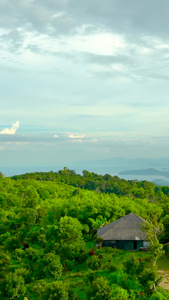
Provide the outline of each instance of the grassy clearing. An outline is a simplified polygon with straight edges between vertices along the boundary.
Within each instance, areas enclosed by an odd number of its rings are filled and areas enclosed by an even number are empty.
[[[152,266],[152,258],[150,254],[143,252],[138,252],[121,250],[105,247],[98,249],[91,245],[90,251],[92,247],[97,255],[101,255],[102,257],[103,265],[102,269],[98,270],[89,270],[86,265],[86,262],[81,263],[76,265],[71,263],[67,265],[68,269],[63,273],[62,278],[64,280],[68,280],[71,287],[73,288],[75,295],[77,295],[77,299],[88,299],[87,295],[88,289],[91,283],[89,279],[101,276],[111,279],[110,278],[114,272],[114,277],[116,272],[109,266],[111,265],[117,269],[117,273],[121,269],[123,269],[123,264],[133,253],[137,257],[141,259],[148,268]],[[90,259],[90,256],[87,257]]]
[[[159,270],[169,271],[169,255],[163,255],[162,258],[161,256],[157,262],[157,266]]]
[[[93,248],[97,256],[101,255],[103,264],[102,268],[98,270],[94,270],[88,269],[86,262],[80,264],[75,262],[68,262],[67,266],[67,270],[63,272],[62,277],[61,275],[60,280],[67,281],[70,287],[70,294],[72,290],[73,299],[89,299],[88,293],[90,289],[91,283],[94,278],[101,276],[107,278],[113,284],[118,276],[119,272],[124,269],[123,263],[132,255],[136,256],[137,258],[142,260],[143,264],[148,268],[151,268],[152,264],[152,258],[151,254],[144,252],[127,251],[123,250],[113,249],[108,247],[104,247],[100,249],[96,249],[92,244],[89,251]],[[158,269],[167,271],[169,269],[168,256],[164,256],[158,260]],[[87,262],[90,258],[90,255],[88,255]],[[114,266],[116,269],[111,268],[110,266]],[[36,295],[33,299],[37,300]],[[134,286],[134,281],[132,282],[133,286]],[[131,282],[128,283],[131,284]]]
[[[144,252],[130,251],[115,249],[108,247],[104,247],[98,250],[98,249],[94,247],[90,247],[95,249],[94,250],[96,255],[101,255],[102,257],[104,267],[102,270],[92,271],[94,273],[98,275],[101,271],[102,276],[108,277],[113,271],[111,270],[113,269],[109,269],[110,265],[117,267],[117,269],[123,269],[123,265],[126,260],[132,255],[136,256],[139,260],[139,257],[147,268],[151,268],[152,266],[153,259],[151,254]],[[69,281],[72,283],[80,284],[81,280],[83,283],[83,280],[90,272],[86,265],[86,262],[84,262],[80,264],[68,264],[68,268],[66,272],[63,273],[62,278],[64,279],[69,278]],[[169,256],[165,255],[164,255],[158,260],[157,265],[157,269],[162,270],[169,271]],[[91,256],[88,256],[88,260],[89,258]]]

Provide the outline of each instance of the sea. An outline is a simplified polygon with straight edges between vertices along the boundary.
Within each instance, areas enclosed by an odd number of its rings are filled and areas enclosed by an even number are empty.
[[[99,168],[95,167],[91,168],[89,167],[84,169],[90,171],[88,172],[93,172],[102,175],[106,174],[110,174],[112,176],[117,176],[122,179],[129,180],[133,180],[144,181],[144,180],[152,182],[159,185],[168,185],[169,187],[169,178],[163,177],[165,176],[153,175],[119,175],[118,173],[122,171],[123,171],[122,167],[117,168],[119,167],[113,168],[103,167]],[[0,168],[0,172],[6,176],[6,177],[10,177],[16,175],[35,172],[51,172],[49,171],[57,172],[65,167],[61,166],[56,165],[58,166],[57,167],[49,166],[34,166],[6,167],[2,167]],[[74,170],[77,174],[81,174],[82,175],[84,168],[70,168],[70,169]]]

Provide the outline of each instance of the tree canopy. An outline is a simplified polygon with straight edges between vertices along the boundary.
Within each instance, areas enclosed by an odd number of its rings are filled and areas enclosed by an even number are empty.
[[[6,178],[0,175],[0,281],[0,299],[7,299],[92,299],[106,299],[115,299],[119,299],[134,295],[137,299],[142,291],[147,295],[147,299],[151,298],[153,292],[148,286],[146,291],[143,284],[143,273],[135,274],[136,279],[132,279],[132,274],[125,269],[125,262],[123,273],[113,263],[113,254],[106,249],[99,253],[95,247],[96,231],[99,227],[103,226],[120,218],[131,212],[135,213],[144,219],[163,224],[163,231],[157,241],[161,244],[169,243],[169,223],[168,219],[169,193],[167,187],[158,187],[149,182],[125,181],[107,174],[103,176],[85,170],[81,176],[73,171],[65,168],[57,173],[52,172],[44,173],[34,173]],[[71,280],[71,276],[75,276],[78,283],[76,287]],[[158,279],[155,274],[151,276],[156,280],[158,286]],[[85,293],[81,286],[85,286]],[[80,273],[83,268],[85,273]],[[94,258],[90,254],[94,252]]]

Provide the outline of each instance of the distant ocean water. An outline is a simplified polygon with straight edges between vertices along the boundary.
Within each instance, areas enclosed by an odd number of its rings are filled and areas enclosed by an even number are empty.
[[[47,172],[51,171],[56,172],[63,168],[56,167],[58,168],[55,168],[47,166],[41,166],[43,167],[37,166],[27,166],[23,167],[0,167],[0,172],[2,173],[7,177],[28,173],[37,172]]]
[[[169,183],[169,179],[163,176],[156,176],[150,175],[152,176],[146,175],[118,175],[118,177],[122,179],[122,178],[126,180],[135,180],[142,181],[144,180],[154,182],[152,181],[160,180],[164,180]]]
[[[165,176],[141,175],[118,175],[119,172],[122,171],[122,168],[117,168],[119,167],[114,168],[108,167],[104,168],[104,167],[99,168],[94,167],[94,168],[87,167],[89,168],[69,168],[74,170],[77,174],[82,174],[83,170],[85,169],[89,171],[90,172],[92,172],[103,175],[105,174],[109,174],[113,176],[117,176],[122,179],[129,180],[135,180],[142,181],[144,180],[152,182],[161,181],[168,182],[167,186],[168,184],[169,186],[169,178],[163,177]],[[48,172],[50,171],[57,172],[62,169],[63,169],[63,166],[54,166],[56,167],[50,166],[25,166],[23,167],[1,167],[0,170],[6,177],[28,173],[35,172]]]

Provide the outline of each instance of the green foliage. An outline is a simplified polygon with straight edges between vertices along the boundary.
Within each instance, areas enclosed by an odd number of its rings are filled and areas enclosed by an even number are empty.
[[[103,176],[97,174],[93,172],[89,172],[86,170],[83,171],[83,175],[76,174],[75,171],[63,168],[65,169],[58,172],[47,172],[49,173],[40,172],[27,174],[15,176],[13,178],[14,180],[25,179],[35,179],[38,181],[48,181],[63,182],[70,185],[76,187],[72,193],[73,197],[79,194],[77,187],[80,188],[97,191],[97,192],[112,193],[119,195],[128,196],[132,196],[136,198],[143,198],[147,197],[152,200],[155,196],[156,186],[152,183],[146,181],[140,182],[132,180],[130,181],[126,181],[117,177],[118,176],[113,176],[106,174]],[[166,194],[164,195],[169,195],[168,189],[159,188],[158,192],[161,192],[160,196]],[[42,199],[47,199],[48,195],[47,195],[39,189],[39,194]]]
[[[48,300],[67,300],[69,299],[68,292],[68,284],[66,282],[60,281],[55,281],[50,284],[48,284],[45,295],[45,299]]]
[[[35,264],[39,257],[39,253],[38,249],[32,248],[34,247],[30,247],[26,249],[25,248],[25,253],[24,258],[25,256],[25,261],[30,269],[33,269],[34,268],[34,264]]]
[[[28,186],[24,192],[23,199],[24,197],[24,204],[23,202],[24,207],[29,208],[35,208],[38,204],[39,202],[38,199],[39,201],[39,197],[38,193],[34,187],[29,186],[29,188]]]
[[[120,254],[120,250],[115,247],[114,248],[110,247],[106,247],[105,250],[106,252],[112,254],[113,257],[115,255],[116,256]]]
[[[5,282],[5,289],[4,294],[6,298],[11,299],[23,299],[22,297],[25,295],[27,290],[25,285],[25,281],[23,277],[23,275],[25,272],[25,270],[23,269],[18,269],[17,271],[16,269],[14,273],[11,272],[6,275]]]
[[[168,214],[163,218],[163,222],[164,230],[162,238],[161,238],[163,243],[168,243],[169,241],[169,215]]]
[[[158,224],[157,221],[158,220],[152,220],[155,222],[151,223],[151,222],[144,224],[143,229],[146,231],[147,235],[147,240],[149,241],[150,245],[148,246],[148,250],[153,256],[153,266],[157,265],[156,264],[157,259],[165,253],[163,249],[163,245],[159,242],[158,236],[159,236],[163,229],[163,228],[162,224]]]
[[[101,267],[103,263],[102,262],[102,258],[101,258],[98,256],[94,255],[90,257],[86,263],[87,267],[92,270],[99,270]]]
[[[52,253],[49,253],[45,254],[42,260],[41,269],[46,277],[52,277],[56,279],[62,275],[63,268],[60,262],[60,257],[54,253],[50,252]]]
[[[158,286],[162,279],[159,275],[156,269],[152,267],[151,269],[144,269],[142,273],[140,274],[139,279],[140,283],[142,284],[148,293],[152,292],[155,288],[157,286]]]
[[[98,244],[102,244],[103,240],[103,238],[101,237],[97,237],[95,241],[97,245]]]
[[[62,280],[56,281],[48,282],[44,280],[40,280],[33,286],[32,290],[38,297],[38,299],[49,300],[68,300],[69,298],[69,293],[68,295],[69,287],[69,286],[67,282],[63,282]]]
[[[154,293],[149,299],[152,300],[167,300],[166,296],[165,296],[161,293],[159,292]]]
[[[114,285],[112,290],[112,294],[111,299],[118,300],[125,300],[130,299],[129,294],[126,289],[123,289],[122,287],[115,285]]]
[[[13,251],[18,248],[20,248],[20,244],[19,240],[17,236],[11,236],[13,237],[9,237],[4,245],[5,250],[8,250]]]
[[[158,242],[160,241],[156,240],[155,240],[151,241],[151,242],[147,249],[148,249],[149,252],[153,254],[154,260],[154,267],[156,264],[157,259],[165,253],[163,249],[163,245]]]
[[[13,257],[19,261],[17,262],[21,262],[25,257],[25,251],[23,249],[19,248],[20,249],[16,249]]]
[[[91,287],[90,294],[89,292],[90,299],[95,300],[111,300],[111,290],[112,290],[109,284],[109,282],[106,278],[102,277],[98,277],[92,282]]]
[[[138,258],[133,255],[132,255],[128,258],[129,259],[124,262],[125,270],[128,274],[134,275],[138,275],[142,272],[144,267],[141,258]]]
[[[66,168],[58,172],[38,173],[26,174],[22,176],[16,176],[12,179],[1,177],[0,182],[0,289],[0,299],[35,299],[92,299],[117,299],[126,298],[134,300],[141,299],[143,293],[146,298],[161,294],[154,293],[154,283],[157,287],[157,292],[162,294],[167,300],[168,296],[158,289],[159,277],[142,268],[151,264],[151,257],[158,258],[161,253],[159,247],[163,243],[168,243],[168,218],[169,196],[168,188],[155,187],[152,183],[120,180],[117,176],[113,177],[107,174],[103,176],[85,170],[82,176]],[[161,238],[159,243],[159,237],[157,233],[153,250],[147,254],[143,253],[139,254],[141,258],[145,256],[144,263],[139,261],[138,253],[133,253],[133,258],[129,257],[130,253],[118,249],[108,248],[95,249],[96,230],[100,227],[110,223],[132,211],[145,219],[151,220],[154,226],[156,220],[164,224],[164,232],[160,232]],[[94,247],[96,255],[89,257],[89,251]],[[125,268],[122,267],[125,260]],[[101,240],[97,239],[100,244]]]
[[[132,290],[134,291],[134,294],[138,294],[136,293],[139,292],[141,288],[141,284],[140,284],[138,279],[135,275],[133,276],[126,273],[122,270],[117,270],[111,274],[111,276],[110,280],[111,284],[115,284],[125,289],[129,292]]]
[[[165,299],[165,300],[169,300],[169,294],[167,289],[163,289],[162,287],[158,287],[156,292],[159,293],[161,293]]]
[[[77,258],[80,254],[84,252],[85,249],[85,245],[82,234],[82,226],[79,221],[75,218],[73,218],[65,216],[61,218],[58,224],[58,230],[57,235],[59,247],[58,248],[58,253],[59,251],[61,257],[65,259],[72,259]]]
[[[96,272],[94,271],[89,270],[89,271],[86,277],[86,281],[89,286],[97,277],[98,277]]]
[[[9,268],[10,264],[10,258],[9,254],[6,254],[3,249],[4,248],[0,248],[0,278],[3,278],[6,274]]]

